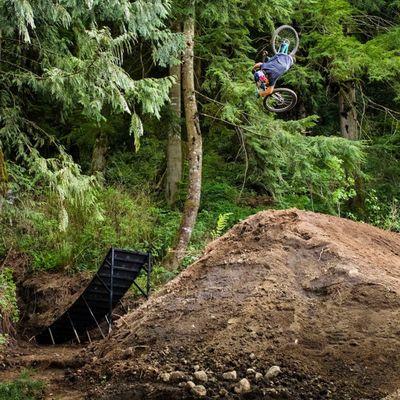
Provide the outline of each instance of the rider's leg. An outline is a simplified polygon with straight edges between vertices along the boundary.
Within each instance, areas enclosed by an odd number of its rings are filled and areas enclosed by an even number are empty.
[[[273,92],[275,85],[271,86],[269,86],[264,90],[259,92],[260,96],[263,97],[269,96]]]

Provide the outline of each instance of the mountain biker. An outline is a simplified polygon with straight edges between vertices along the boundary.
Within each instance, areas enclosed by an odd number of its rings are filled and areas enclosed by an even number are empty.
[[[256,63],[253,68],[255,82],[257,86],[257,96],[265,97],[269,95],[273,92],[276,82],[279,78],[281,76],[290,69],[294,62],[294,60],[292,56],[288,54],[289,45],[284,42],[280,47],[277,53],[273,57],[269,58],[265,62],[265,56],[267,56],[267,52],[263,52],[264,58],[264,62]]]

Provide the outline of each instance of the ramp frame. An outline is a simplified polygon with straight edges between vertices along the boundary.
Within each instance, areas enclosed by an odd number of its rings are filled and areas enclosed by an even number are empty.
[[[151,289],[151,282],[152,258],[150,253],[137,252],[115,248],[111,248],[107,254],[102,264],[87,287],[70,307],[48,327],[35,337],[39,344],[56,344],[74,340],[80,343],[87,340],[91,341],[89,330],[97,328],[102,337],[107,337],[100,325],[105,320],[108,325],[108,335],[112,329],[112,312],[117,304],[122,304],[121,300],[125,293],[133,284],[143,296],[148,297]],[[146,287],[142,288],[136,280],[143,270],[146,275]]]

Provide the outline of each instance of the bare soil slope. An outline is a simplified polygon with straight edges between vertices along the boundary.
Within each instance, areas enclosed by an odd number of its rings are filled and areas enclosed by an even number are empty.
[[[160,398],[189,398],[194,397],[183,382],[192,379],[195,366],[206,371],[209,380],[204,384],[209,398],[239,398],[233,387],[246,375],[252,387],[244,398],[333,399],[380,399],[400,388],[400,235],[344,219],[308,212],[290,210],[262,212],[237,225],[224,236],[211,244],[202,258],[141,307],[120,320],[120,326],[111,337],[94,348],[95,356],[82,372],[86,380],[96,382],[101,377],[104,384],[90,391],[93,398],[145,399]],[[264,375],[272,365],[278,365],[283,372],[273,379],[255,379],[254,371],[246,372],[249,367]],[[236,369],[238,377],[235,381],[224,381],[222,373]],[[164,382],[161,378],[163,372],[182,371]]]

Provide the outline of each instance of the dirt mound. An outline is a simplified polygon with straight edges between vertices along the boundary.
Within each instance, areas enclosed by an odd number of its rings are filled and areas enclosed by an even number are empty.
[[[56,319],[76,300],[87,285],[91,278],[89,273],[83,273],[72,275],[57,272],[51,273],[41,273],[27,277],[22,281],[17,283],[18,292],[19,308],[23,311],[19,331],[23,337],[28,337],[37,333],[51,324]]]
[[[20,312],[20,320],[17,328],[18,332],[18,339],[25,339],[30,338],[46,327],[65,311],[76,299],[89,282],[93,273],[88,271],[79,273],[73,273],[66,271],[54,271],[50,272],[40,271],[33,271],[30,267],[30,263],[27,256],[14,250],[10,250],[4,259],[0,261],[0,268],[9,268],[13,271],[13,276],[17,289],[17,296],[18,308]]]
[[[286,399],[379,399],[399,389],[400,382],[400,236],[360,223],[315,213],[290,210],[262,212],[239,224],[208,247],[204,256],[140,308],[120,320],[120,325],[110,338],[98,345],[92,360],[82,372],[89,382],[103,381],[101,386],[91,390],[92,398],[118,399],[192,398],[192,393],[184,382],[196,379],[193,375],[195,369],[205,370],[208,382],[204,384],[209,398],[238,398],[241,393],[245,398]],[[252,389],[244,395],[234,386],[246,375]],[[264,376],[272,365],[280,366],[281,373],[270,380],[254,373],[259,372]],[[234,381],[223,379],[223,373],[231,370],[238,372]],[[172,371],[182,372],[168,375]]]

